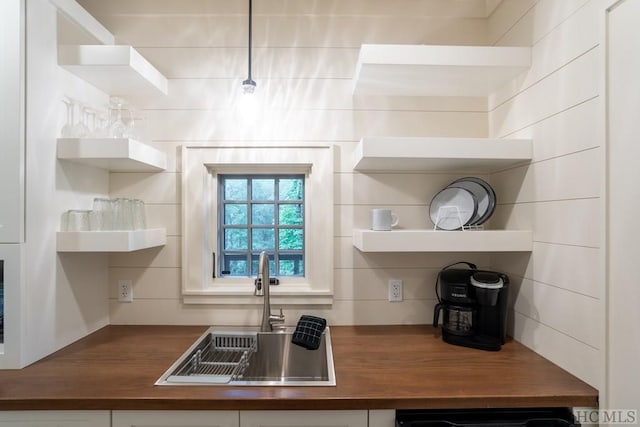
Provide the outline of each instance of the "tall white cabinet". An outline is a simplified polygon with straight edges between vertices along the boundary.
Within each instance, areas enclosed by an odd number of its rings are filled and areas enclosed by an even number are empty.
[[[634,268],[640,257],[640,233],[636,227],[637,212],[640,207],[640,197],[638,159],[640,155],[640,124],[638,120],[640,108],[640,56],[640,38],[638,28],[640,13],[640,2],[633,0],[616,1],[607,14],[608,58],[608,165],[608,251],[608,275],[607,279],[609,314],[608,344],[609,348],[607,396],[605,408],[624,408],[640,410],[640,393],[638,386],[640,375],[637,364],[640,359],[640,340],[638,330],[640,323],[640,290]]]
[[[23,263],[25,199],[25,129],[24,125],[25,105],[24,99],[25,43],[25,0],[3,0],[0,4],[0,145],[1,149],[0,162],[0,260],[1,266],[0,281],[1,315],[3,319],[0,334],[0,369],[21,367],[23,324],[22,320],[23,288]]]
[[[25,42],[24,0],[5,0],[0,3],[0,137],[2,152],[0,159],[0,243],[21,243],[24,239],[24,155],[25,151],[24,140],[24,82],[25,60],[24,52]]]

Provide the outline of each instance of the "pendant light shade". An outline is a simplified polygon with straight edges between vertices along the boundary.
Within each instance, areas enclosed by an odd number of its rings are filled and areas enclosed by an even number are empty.
[[[243,92],[245,94],[250,94],[254,93],[256,86],[256,82],[251,79],[247,79],[242,82]]]
[[[256,88],[256,82],[252,78],[251,72],[252,70],[252,0],[247,0],[249,1],[248,24],[248,74],[247,78],[242,82],[243,92],[245,94],[253,94]]]

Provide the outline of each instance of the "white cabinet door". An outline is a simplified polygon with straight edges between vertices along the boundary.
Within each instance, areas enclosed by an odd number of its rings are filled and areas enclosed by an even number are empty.
[[[369,410],[368,427],[395,427],[395,422],[396,410]]]
[[[24,43],[25,39],[24,0],[1,0],[0,5],[0,161],[0,243],[21,243],[24,238],[24,103]]]
[[[368,423],[368,411],[364,410],[339,410],[337,411],[240,411],[240,427],[367,427]]]
[[[608,257],[608,277],[607,284],[609,313],[608,332],[607,390],[603,408],[623,408],[640,410],[640,370],[636,367],[640,356],[640,339],[638,334],[640,289],[632,267],[640,258],[640,232],[636,227],[637,213],[640,208],[640,197],[638,160],[640,156],[640,82],[638,78],[640,71],[640,59],[638,55],[640,48],[640,2],[631,0],[618,1],[608,14],[608,115],[609,129],[608,152]]]
[[[238,411],[112,411],[112,427],[239,427],[239,415]]]
[[[0,427],[110,427],[110,411],[0,411]]]

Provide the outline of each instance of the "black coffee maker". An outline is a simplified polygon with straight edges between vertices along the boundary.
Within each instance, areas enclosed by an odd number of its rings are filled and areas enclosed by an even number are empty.
[[[436,283],[436,293],[439,303],[435,306],[433,326],[437,328],[441,310],[443,314],[442,335],[444,341],[451,344],[491,351],[496,351],[500,349],[506,338],[506,320],[509,278],[505,274],[491,271],[479,270],[474,264],[466,262],[458,262],[445,267],[440,271]],[[450,268],[459,264],[465,264],[470,268],[466,269]]]

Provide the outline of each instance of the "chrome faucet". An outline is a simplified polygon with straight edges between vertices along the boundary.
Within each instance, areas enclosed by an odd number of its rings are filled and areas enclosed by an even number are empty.
[[[262,321],[260,331],[263,332],[272,332],[274,323],[283,324],[284,322],[284,316],[282,312],[282,308],[280,308],[280,315],[275,315],[271,314],[270,301],[270,292],[269,261],[266,251],[262,251],[259,256],[258,269],[258,278],[255,283],[255,296],[264,296]]]

